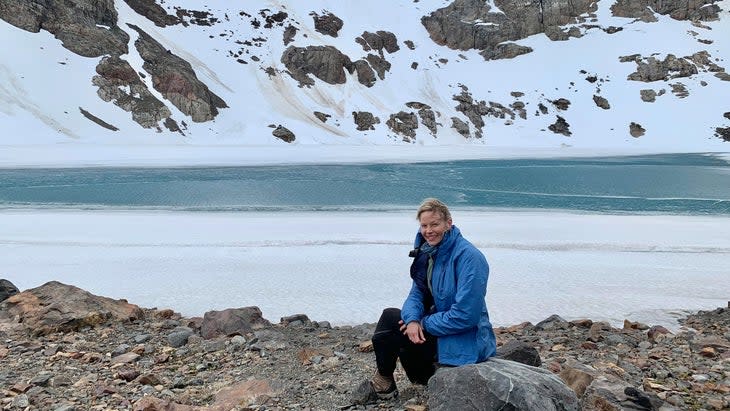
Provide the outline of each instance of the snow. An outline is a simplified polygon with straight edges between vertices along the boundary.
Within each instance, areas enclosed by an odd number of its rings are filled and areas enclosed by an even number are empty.
[[[3,275],[22,290],[53,280],[75,285],[99,295],[125,299],[144,307],[170,308],[189,316],[198,316],[208,311],[255,305],[261,308],[265,318],[275,322],[282,316],[300,313],[336,324],[356,324],[376,321],[382,307],[400,306],[410,287],[408,255],[417,226],[413,213],[393,212],[196,213],[157,211],[1,210],[0,253],[3,257]],[[624,319],[677,328],[676,317],[688,311],[726,306],[730,288],[726,261],[730,252],[730,220],[726,217],[607,215],[530,211],[481,211],[453,209],[454,222],[465,236],[486,254],[491,267],[487,299],[492,321],[498,326],[528,321],[535,323],[554,313],[567,319],[584,318],[606,320],[619,327]]]
[[[537,155],[549,151],[558,156],[693,152],[728,153],[728,144],[713,136],[714,128],[729,125],[722,116],[730,84],[703,72],[689,78],[649,83],[625,81],[636,64],[619,62],[619,57],[633,54],[682,57],[706,49],[721,67],[730,62],[730,16],[723,10],[720,20],[696,26],[661,15],[657,24],[610,16],[610,3],[599,3],[598,23],[604,27],[613,25],[624,29],[610,35],[599,29],[586,30],[583,37],[553,43],[542,33],[517,42],[535,50],[514,59],[485,62],[476,51],[450,50],[431,41],[419,18],[449,3],[397,1],[346,2],[321,0],[313,2],[253,1],[240,5],[201,6],[197,1],[173,0],[163,3],[171,13],[174,7],[209,10],[222,21],[210,27],[192,25],[161,28],[133,12],[124,1],[116,1],[121,27],[131,34],[130,47],[137,35],[126,24],[138,25],[172,52],[190,61],[200,79],[229,104],[212,123],[193,123],[170,104],[174,119],[189,123],[184,135],[143,129],[131,120],[131,114],[99,99],[91,82],[98,59],[80,57],[65,49],[48,32],[28,33],[0,20],[0,36],[13,39],[0,50],[0,125],[4,132],[0,145],[0,166],[152,165],[152,158],[164,164],[250,164],[272,156],[296,160],[305,157],[284,149],[292,146],[307,153],[307,161],[324,162],[333,156],[330,146],[359,147],[343,161],[363,161],[363,152],[372,151],[368,161],[381,161],[380,156],[392,157],[381,146],[394,148],[394,157],[420,158],[422,147],[444,146],[452,159],[460,156],[488,158]],[[240,7],[255,17],[261,9],[284,10],[300,29],[292,46],[333,45],[354,60],[367,56],[354,39],[366,31],[386,30],[395,33],[401,50],[384,56],[393,66],[371,89],[361,86],[352,74],[345,85],[329,85],[318,80],[314,88],[302,88],[285,73],[280,57],[285,48],[281,39],[283,27],[254,29],[247,17],[239,15]],[[464,116],[455,111],[452,96],[461,92],[460,84],[466,85],[474,98],[508,105],[516,100],[510,92],[523,91],[528,117],[507,125],[504,119],[486,118],[485,138],[465,140],[450,128],[451,116]],[[443,125],[435,139],[422,126],[414,143],[407,143],[384,127],[388,114],[407,109],[408,101],[424,101],[441,115],[436,120]],[[336,39],[314,31],[311,14],[330,11],[346,22]],[[350,113],[360,110],[374,112],[382,121],[375,131],[357,132]],[[273,137],[269,126],[283,124],[298,136],[291,146]],[[558,115],[567,119],[573,136],[565,137],[546,130]],[[79,106],[118,128],[118,132],[103,129],[80,114]],[[654,103],[641,102],[639,91],[645,88],[668,91]],[[689,96],[681,99],[671,93],[671,84],[681,81],[688,88]],[[642,138],[629,137],[628,124],[638,122],[648,131]],[[572,102],[568,111],[558,111],[549,102],[563,96]],[[139,55],[132,48],[126,57],[136,70],[143,71]],[[607,98],[612,109],[606,111],[593,104],[593,94]],[[267,37],[260,47],[243,47],[235,42]],[[240,64],[229,54],[244,48],[247,64]],[[333,115],[326,124],[313,117],[314,110]],[[550,107],[549,115],[535,116],[537,102]],[[270,77],[262,69],[273,66],[280,74]],[[586,82],[587,75],[597,75],[599,83]],[[417,47],[410,51],[403,41],[412,40]],[[724,10],[730,9],[728,0],[718,3]],[[700,43],[698,39],[713,40],[711,45]],[[262,60],[258,64],[250,59],[253,54]],[[411,62],[420,63],[414,71]]]

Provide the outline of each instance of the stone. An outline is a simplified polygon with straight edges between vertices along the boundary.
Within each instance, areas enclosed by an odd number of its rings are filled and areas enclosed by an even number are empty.
[[[629,131],[631,136],[635,138],[636,138],[640,137],[644,135],[646,131],[640,124],[633,122],[631,122],[629,126]]]
[[[369,112],[361,111],[352,112],[354,122],[357,126],[357,130],[360,131],[375,130],[374,124],[380,124],[380,119]]]
[[[178,327],[168,334],[167,339],[168,343],[171,347],[178,348],[183,346],[187,344],[189,338],[195,333],[192,329],[188,327]]]
[[[14,318],[33,335],[39,336],[57,332],[65,332],[76,331],[84,327],[101,325],[109,321],[133,321],[144,317],[143,311],[137,306],[122,300],[114,300],[110,298],[97,296],[73,286],[68,285],[55,281],[51,281],[36,288],[30,289],[14,295],[0,303],[0,311],[5,311]]]
[[[263,318],[261,310],[256,306],[242,308],[228,309],[221,311],[210,311],[205,313],[201,327],[201,336],[206,339],[210,339],[222,336],[227,337],[235,335],[244,335],[271,325],[267,320]]]
[[[539,352],[534,347],[527,343],[517,340],[511,340],[497,348],[497,358],[513,361],[532,366],[539,367],[542,363]]]
[[[549,371],[506,360],[492,358],[485,362],[458,367],[441,369],[428,381],[428,409],[432,411],[447,411],[456,410],[465,411],[474,410],[487,411],[505,409],[535,410],[539,409],[562,410],[580,410],[577,395],[556,376]]]
[[[395,114],[391,114],[390,118],[386,121],[386,125],[393,131],[408,138],[406,141],[416,138],[416,130],[418,127],[418,119],[415,113],[411,112],[401,111]]]
[[[295,134],[287,128],[279,124],[272,132],[273,136],[287,143],[290,143],[296,140]]]
[[[556,134],[561,134],[568,137],[572,135],[572,133],[569,128],[570,126],[568,122],[561,116],[556,116],[556,122],[547,127],[548,129]]]
[[[308,75],[312,74],[317,78],[329,84],[346,84],[346,72],[352,73],[354,69],[351,59],[332,46],[314,46],[300,47],[290,46],[282,53],[281,62],[287,67],[287,73],[293,78],[299,82],[300,86],[310,86],[314,85],[314,80]]]
[[[213,120],[219,113],[219,109],[228,107],[225,101],[213,92],[202,82],[198,79],[190,63],[171,52],[140,28],[130,24],[129,26],[138,33],[138,37],[134,44],[144,62],[143,67],[151,77],[153,87],[184,114],[191,117],[193,122],[205,122]]]
[[[603,97],[594,94],[593,99],[594,103],[599,107],[605,110],[607,110],[611,108],[610,104],[609,104],[608,100]]]
[[[8,280],[4,279],[0,279],[0,302],[1,302],[14,295],[19,293],[17,287]]]
[[[465,122],[457,117],[453,117],[451,118],[452,122],[452,128],[453,128],[460,134],[464,137],[467,138],[471,137],[471,134],[469,129],[469,125]]]
[[[313,16],[315,30],[323,34],[331,36],[336,38],[340,29],[342,28],[344,24],[343,20],[338,17],[331,12],[327,12],[321,16],[314,12],[309,14]]]

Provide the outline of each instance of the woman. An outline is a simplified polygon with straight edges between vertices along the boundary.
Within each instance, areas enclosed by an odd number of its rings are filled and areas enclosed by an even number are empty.
[[[411,269],[412,286],[401,310],[394,308],[385,309],[376,327],[372,340],[376,357],[377,371],[372,379],[361,384],[353,396],[355,403],[370,402],[377,399],[387,399],[397,397],[398,393],[393,374],[398,358],[411,383],[426,385],[438,366],[457,366],[481,362],[495,355],[496,343],[486,306],[485,299],[489,267],[485,257],[480,251],[462,236],[458,228],[453,225],[448,207],[438,199],[428,198],[420,206],[416,214],[420,225],[411,255],[414,259]]]

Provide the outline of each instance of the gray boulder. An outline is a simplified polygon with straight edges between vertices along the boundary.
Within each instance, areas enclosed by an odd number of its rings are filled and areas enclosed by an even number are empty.
[[[573,391],[569,388],[555,375],[548,371],[507,360],[492,358],[486,362],[458,367],[441,369],[429,380],[428,387],[429,396],[428,409],[432,411],[447,411],[458,410],[462,411],[521,410],[580,410],[578,399]]]
[[[206,339],[216,338],[222,336],[244,335],[254,331],[271,325],[270,322],[263,318],[261,310],[256,306],[233,309],[228,309],[221,311],[210,311],[205,313],[203,319],[201,326],[201,336]]]
[[[352,73],[355,68],[349,57],[342,53],[336,48],[332,46],[313,46],[301,47],[289,46],[282,55],[281,61],[286,67],[289,74],[303,86],[310,86],[314,85],[314,80],[308,75],[312,74],[319,79],[329,84],[342,84],[346,83],[346,71]]]
[[[17,287],[8,280],[4,279],[0,279],[0,302],[4,301],[11,296],[20,292]]]
[[[511,340],[497,348],[497,358],[513,361],[532,366],[539,367],[542,362],[538,350],[529,344],[518,340]]]

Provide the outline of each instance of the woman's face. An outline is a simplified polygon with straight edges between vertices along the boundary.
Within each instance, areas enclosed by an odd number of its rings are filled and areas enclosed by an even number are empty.
[[[445,233],[452,227],[452,220],[450,219],[446,220],[440,213],[433,211],[424,211],[419,215],[420,232],[426,240],[429,245],[434,246],[441,242]]]

